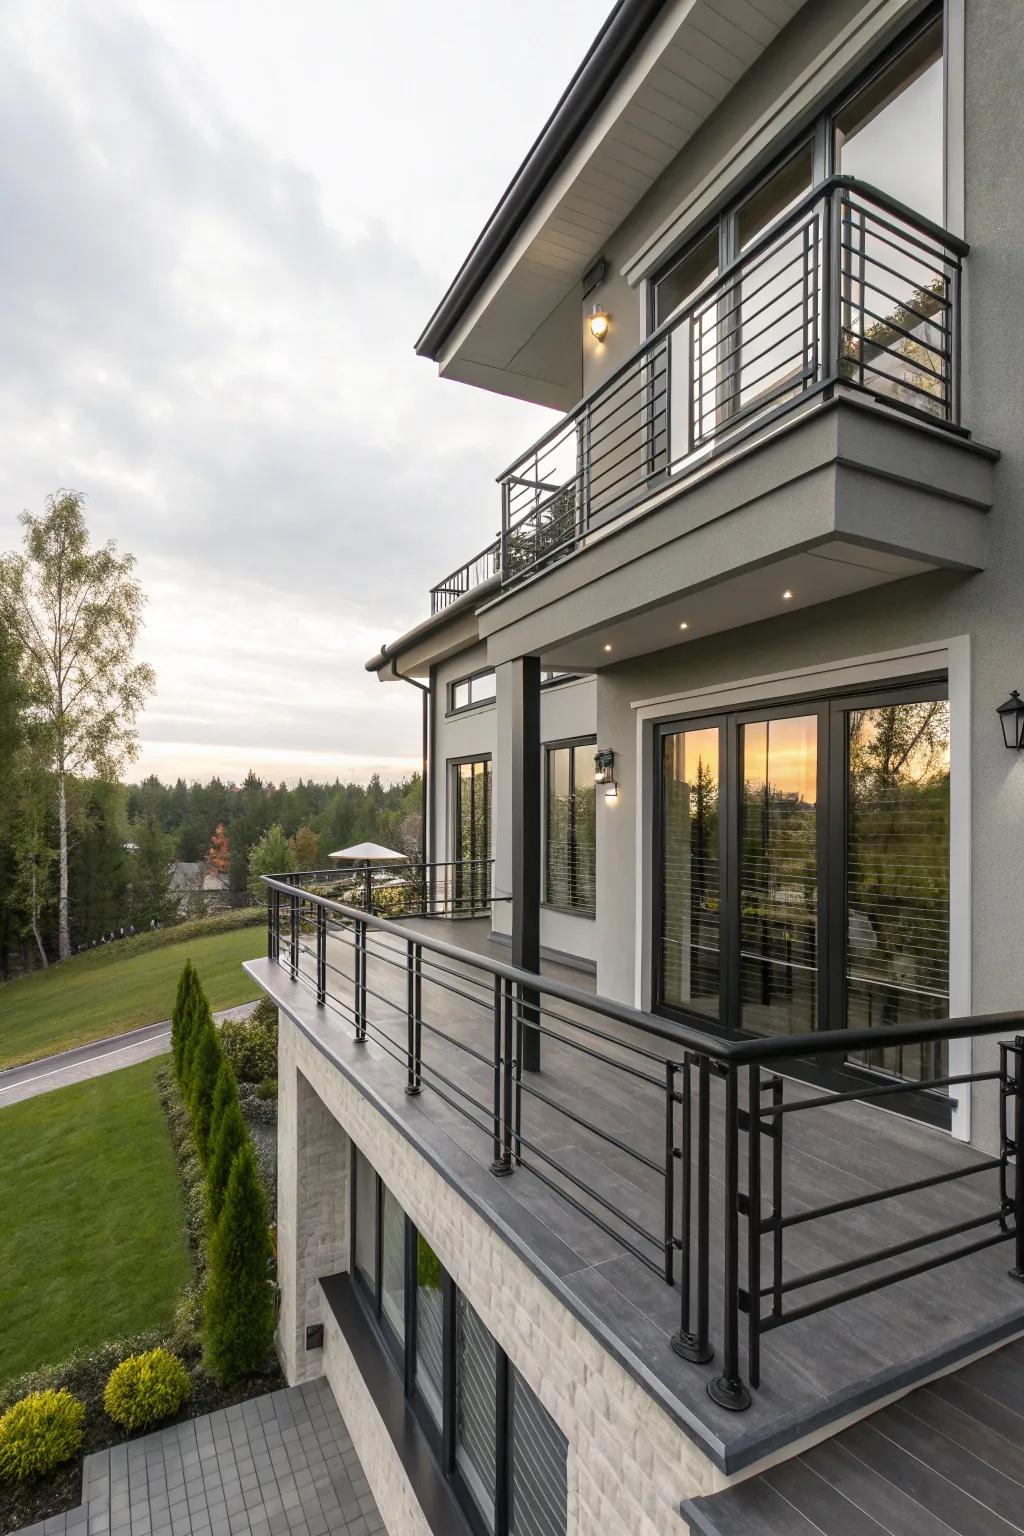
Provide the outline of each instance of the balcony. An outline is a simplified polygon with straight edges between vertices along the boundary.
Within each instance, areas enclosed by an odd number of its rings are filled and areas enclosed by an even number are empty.
[[[1005,1041],[997,1069],[922,1082],[885,1081],[827,1095],[799,1078],[809,1056],[844,1055],[878,1045],[877,1029],[736,1042],[710,1035],[699,1015],[679,1025],[593,995],[556,968],[534,975],[504,963],[483,922],[392,921],[310,891],[288,876],[268,881],[268,954],[247,969],[312,1042],[514,1248],[723,1470],[730,1471],[1024,1329],[1024,1175],[1014,1153],[1024,1126],[1024,1043]],[[1001,1145],[988,1157],[884,1109],[928,1087],[993,1093],[1000,1103]],[[1021,1014],[889,1028],[887,1042],[916,1046],[1020,1031]]]
[[[544,602],[595,581],[643,553],[664,563],[667,544],[679,544],[644,603],[732,579],[767,561],[812,552],[815,600],[937,567],[979,569],[985,564],[984,512],[991,502],[992,453],[971,443],[962,427],[960,403],[961,276],[966,244],[885,195],[850,178],[832,177],[803,198],[648,338],[640,349],[503,473],[501,539],[433,590],[434,612],[486,576],[500,575],[503,598],[586,551],[594,556],[556,584],[543,583]],[[586,601],[591,622],[629,614],[620,593],[606,605],[592,592]],[[489,636],[513,617],[496,612],[482,628]],[[758,618],[756,594],[742,593],[743,608]],[[565,664],[582,664],[589,658],[566,653]],[[568,617],[551,641],[570,634]],[[514,605],[525,615],[532,598]],[[722,548],[709,549],[716,530]],[[638,519],[652,526],[634,533]]]

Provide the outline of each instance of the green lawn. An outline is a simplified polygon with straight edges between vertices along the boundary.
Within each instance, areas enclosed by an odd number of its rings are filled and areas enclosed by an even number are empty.
[[[258,924],[143,950],[131,950],[132,940],[126,940],[123,952],[116,943],[0,986],[0,1069],[169,1018],[173,1005],[178,976],[187,957],[195,963],[212,1008],[218,1010],[256,999],[258,990],[241,968],[241,962],[263,952],[266,934]]]
[[[154,1084],[159,1063],[150,1061],[0,1109],[0,1153],[4,1190],[0,1216],[0,1376],[4,1379],[64,1358],[77,1349],[93,1347],[115,1336],[161,1327],[170,1321],[177,1295],[190,1274],[181,1189],[165,1119]]]

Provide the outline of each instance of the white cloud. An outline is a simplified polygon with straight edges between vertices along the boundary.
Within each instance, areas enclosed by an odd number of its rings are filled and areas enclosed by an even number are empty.
[[[531,407],[439,383],[411,343],[600,19],[600,6],[579,0],[565,6],[552,38],[550,8],[530,0],[512,15],[462,5],[366,7],[328,5],[147,0],[141,11],[109,0],[10,0],[0,13],[5,85],[0,101],[0,284],[0,549],[17,542],[16,514],[62,484],[86,491],[92,532],[136,553],[151,601],[143,650],[158,668],[159,690],[141,723],[142,770],[194,774],[295,761],[290,777],[336,763],[356,768],[415,760],[420,707],[411,690],[382,686],[362,668],[367,655],[425,614],[427,587],[492,536],[499,516],[493,475],[549,418]]]

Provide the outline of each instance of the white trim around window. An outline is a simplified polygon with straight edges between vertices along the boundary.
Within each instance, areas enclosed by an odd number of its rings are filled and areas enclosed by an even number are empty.
[[[971,1014],[971,804],[971,637],[966,636],[814,666],[747,678],[694,690],[630,701],[636,716],[636,851],[634,1000],[637,1008],[651,1009],[652,979],[647,937],[654,915],[651,785],[654,781],[651,724],[687,713],[724,711],[795,696],[874,686],[942,671],[947,674],[950,711],[950,1016],[957,1017]],[[971,1108],[969,1095],[961,1092],[952,1120],[952,1135],[965,1141],[971,1138]],[[948,1070],[952,1076],[971,1071],[971,1041],[951,1041]]]

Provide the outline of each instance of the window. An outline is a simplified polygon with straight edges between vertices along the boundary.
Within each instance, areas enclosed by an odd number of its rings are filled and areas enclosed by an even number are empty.
[[[466,1297],[454,1285],[431,1248],[365,1158],[353,1148],[353,1248],[359,1289],[374,1325],[388,1346],[383,1360],[401,1358],[404,1390],[435,1459],[438,1476],[446,1480],[473,1529],[488,1536],[564,1536],[567,1529],[567,1440],[517,1368],[508,1359]],[[372,1256],[365,1271],[358,1255]]]
[[[455,914],[470,914],[486,910],[490,901],[491,870],[492,772],[490,756],[456,761],[450,764],[452,791],[452,858],[455,864],[452,890]]]
[[[590,740],[547,747],[546,755],[545,903],[585,916],[594,917],[596,908],[596,848],[594,754],[595,740]]]
[[[488,669],[453,681],[449,686],[449,711],[454,712],[486,703],[493,702],[496,696],[496,682],[494,669]]]
[[[660,905],[655,963],[659,1007],[707,1016],[728,1028],[766,1035],[845,1027],[879,1029],[879,1046],[850,1060],[851,1065],[914,1080],[945,1075],[945,1046],[894,1048],[884,1045],[885,1025],[945,1017],[949,1007],[949,708],[943,683],[927,683],[860,696],[849,695],[667,726],[661,731],[656,864]]]

